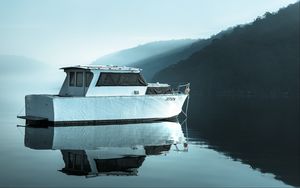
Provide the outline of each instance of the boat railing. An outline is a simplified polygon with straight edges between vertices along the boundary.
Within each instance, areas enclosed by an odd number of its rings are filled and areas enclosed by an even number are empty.
[[[176,94],[180,94],[184,93],[185,94],[189,94],[190,90],[190,83],[186,83],[182,84],[179,84],[175,90],[173,90],[173,93]]]
[[[187,99],[185,103],[185,106],[183,106],[182,111],[182,112],[187,119],[188,114],[189,100],[190,87],[190,83],[185,83],[183,84],[178,84],[177,89],[175,90],[173,90],[173,94],[185,94],[187,95]]]

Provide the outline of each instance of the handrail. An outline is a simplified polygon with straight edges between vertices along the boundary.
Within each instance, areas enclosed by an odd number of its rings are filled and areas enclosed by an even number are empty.
[[[173,94],[179,94],[183,93],[187,95],[186,106],[185,104],[185,109],[182,109],[182,112],[186,118],[187,116],[189,104],[189,99],[190,87],[190,83],[186,83],[184,84],[180,84],[177,86],[177,90],[173,91]]]
[[[175,93],[182,93],[189,94],[190,90],[190,83],[186,83],[184,84],[180,84],[177,86],[177,90],[173,91]]]

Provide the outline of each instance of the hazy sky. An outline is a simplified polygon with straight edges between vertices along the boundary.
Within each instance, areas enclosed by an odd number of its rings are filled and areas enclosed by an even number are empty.
[[[20,55],[35,58],[42,61],[61,65],[66,64],[87,64],[101,56],[118,50],[156,40],[162,40],[186,38],[206,38],[213,34],[232,26],[253,21],[257,16],[262,15],[267,11],[273,12],[298,0],[192,0],[73,0],[0,0],[0,54]]]

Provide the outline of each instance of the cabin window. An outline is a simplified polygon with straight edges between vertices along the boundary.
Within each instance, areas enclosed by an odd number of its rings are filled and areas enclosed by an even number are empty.
[[[85,86],[88,87],[89,87],[89,86],[91,82],[93,77],[93,73],[89,72],[86,72],[85,83],[86,81]]]
[[[75,72],[70,72],[69,75],[69,86],[75,86]]]
[[[83,72],[76,72],[76,87],[82,87],[83,85]]]
[[[147,86],[147,83],[139,73],[101,73],[96,85],[97,86]]]
[[[164,87],[150,87],[148,86],[146,91],[146,95],[150,95],[161,94],[172,94],[172,90],[170,86]]]

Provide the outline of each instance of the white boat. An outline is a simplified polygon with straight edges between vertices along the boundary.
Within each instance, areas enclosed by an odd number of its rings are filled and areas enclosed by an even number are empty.
[[[171,89],[170,85],[158,83],[147,83],[140,73],[142,69],[120,66],[102,66],[74,66],[61,68],[66,72],[66,77],[64,82],[58,95],[27,95],[25,98],[25,116],[20,117],[31,121],[38,120],[45,120],[51,122],[89,122],[102,121],[106,122],[127,121],[133,122],[140,121],[148,121],[172,118],[177,117],[182,110],[183,105],[189,94],[189,84],[182,85],[180,86],[183,91],[179,89],[175,91]]]

